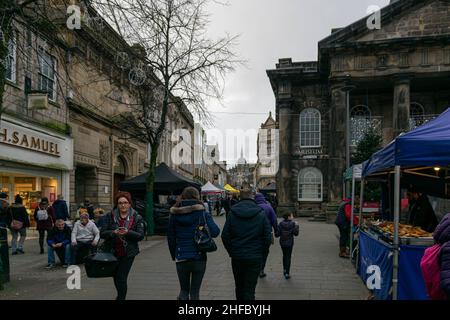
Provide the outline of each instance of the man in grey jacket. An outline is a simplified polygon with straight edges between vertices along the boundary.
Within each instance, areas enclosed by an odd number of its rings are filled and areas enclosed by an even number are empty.
[[[232,267],[235,280],[236,300],[255,300],[255,290],[261,268],[261,263],[264,254],[268,249],[271,243],[271,226],[267,218],[263,209],[258,206],[254,199],[254,194],[249,185],[245,184],[242,188],[240,193],[241,201],[232,207],[222,232],[222,238],[224,245],[232,260]]]
[[[75,223],[71,236],[72,250],[72,264],[76,264],[77,260],[77,256],[78,252],[91,252],[97,245],[100,238],[100,233],[95,223],[89,220],[89,213],[82,213],[80,216],[80,220]]]

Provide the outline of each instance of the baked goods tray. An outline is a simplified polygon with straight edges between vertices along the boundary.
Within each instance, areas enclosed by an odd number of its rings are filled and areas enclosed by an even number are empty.
[[[432,237],[419,237],[421,238],[413,237],[400,237],[399,242],[403,245],[429,246],[435,245],[434,244],[434,238]],[[384,231],[380,228],[376,226],[371,225],[370,227],[369,225],[370,230],[374,232],[380,236],[380,239],[392,244],[393,242],[393,234]]]

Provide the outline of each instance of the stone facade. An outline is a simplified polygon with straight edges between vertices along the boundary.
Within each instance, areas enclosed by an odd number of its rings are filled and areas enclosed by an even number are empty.
[[[270,111],[269,116],[265,122],[261,124],[257,139],[257,158],[258,158],[254,174],[255,186],[259,189],[263,188],[273,182],[276,182],[277,157],[278,153],[277,146],[278,148],[277,141],[278,137],[277,132],[277,122],[272,118],[272,114]],[[265,150],[260,149],[265,147]]]
[[[307,209],[322,210],[324,203],[339,202],[343,195],[342,174],[347,165],[346,138],[349,137],[350,153],[370,126],[382,134],[384,145],[402,132],[406,132],[439,114],[450,105],[449,81],[450,69],[450,1],[425,1],[401,0],[393,2],[381,10],[381,29],[369,30],[365,18],[345,28],[338,29],[319,43],[319,62],[294,62],[290,59],[280,59],[275,70],[267,70],[276,99],[276,116],[280,137],[280,166],[277,176],[279,209],[303,211]],[[349,123],[347,123],[347,93],[349,101]]]

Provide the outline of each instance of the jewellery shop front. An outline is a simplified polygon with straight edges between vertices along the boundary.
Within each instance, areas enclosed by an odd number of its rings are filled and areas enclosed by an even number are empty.
[[[22,197],[24,205],[30,216],[31,227],[36,226],[33,217],[34,210],[42,197],[47,197],[50,203],[54,202],[58,195],[62,195],[68,204],[70,188],[70,172],[73,168],[73,140],[68,136],[3,115],[0,124],[0,191],[8,194],[10,204],[14,202],[14,198],[18,194]]]

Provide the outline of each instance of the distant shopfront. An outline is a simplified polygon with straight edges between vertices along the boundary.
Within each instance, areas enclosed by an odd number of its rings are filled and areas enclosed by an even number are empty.
[[[56,200],[58,194],[62,194],[67,202],[70,198],[70,172],[73,168],[73,141],[70,137],[3,115],[0,126],[0,190],[7,193],[11,203],[17,193],[21,196],[28,211],[31,216],[35,208],[42,197],[47,197],[51,203]]]

